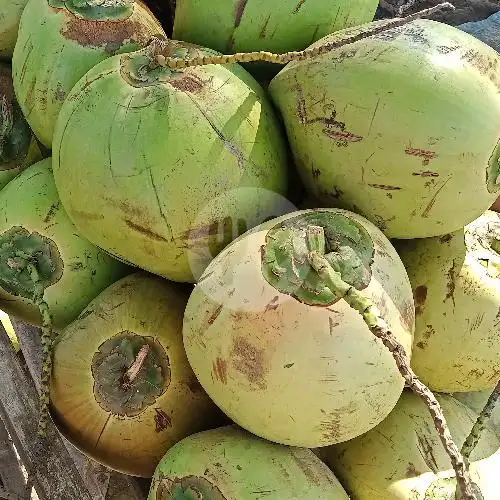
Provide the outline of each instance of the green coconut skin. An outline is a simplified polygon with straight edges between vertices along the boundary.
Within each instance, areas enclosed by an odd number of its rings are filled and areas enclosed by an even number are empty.
[[[46,289],[44,297],[52,314],[54,327],[59,330],[76,318],[87,304],[106,287],[129,272],[129,268],[111,257],[79,235],[64,211],[57,194],[51,169],[51,159],[49,158],[30,166],[9,183],[0,193],[0,233],[4,233],[13,227],[21,226],[31,233],[35,232],[52,241],[57,247],[64,266],[59,280]],[[30,301],[20,297],[11,295],[0,288],[0,308],[6,312],[35,325],[41,325],[41,319],[37,308]]]
[[[249,434],[235,426],[229,426],[196,434],[186,438],[169,450],[157,467],[147,500],[253,500],[262,493],[268,500],[347,500],[348,496],[331,471],[308,449],[281,446],[268,442]]]
[[[456,482],[449,458],[443,447],[425,403],[413,393],[404,392],[397,405],[388,417],[376,427],[364,435],[345,443],[329,447],[325,450],[326,460],[353,499],[361,500],[455,500]],[[500,442],[489,425],[484,431],[478,444],[471,456],[471,479],[480,489],[483,497],[477,500],[496,500],[498,496],[498,468],[500,464]],[[470,408],[448,395],[438,395],[438,399],[455,442],[460,448],[472,428],[477,416]]]
[[[498,167],[500,128],[500,61],[498,53],[475,38],[451,26],[428,20],[419,20],[334,50],[319,57],[289,64],[274,78],[269,87],[272,98],[281,112],[298,169],[308,192],[319,199],[323,206],[342,207],[363,215],[376,224],[391,238],[418,238],[435,236],[458,230],[482,214],[498,196]],[[325,37],[311,47],[318,46],[376,26],[372,23]]]
[[[457,393],[451,394],[454,398],[459,400],[477,413],[481,412],[492,392],[492,388],[487,390],[462,393]],[[491,422],[500,440],[500,406],[497,404],[491,416]]]
[[[500,340],[499,321],[500,299],[500,256],[497,251],[500,240],[500,215],[495,212],[489,211],[459,231],[440,237],[394,242],[407,271],[412,285],[416,308],[416,322],[412,366],[416,374],[433,390],[440,392],[458,392],[481,391],[492,387],[499,380]]]
[[[12,56],[17,38],[20,19],[24,8],[28,0],[2,0],[0,7],[0,59],[10,60]]]
[[[83,7],[79,10],[74,8],[73,3],[78,4],[73,0],[64,1],[54,0],[29,0],[21,18],[18,39],[12,58],[14,87],[21,108],[35,134],[43,145],[51,150],[54,128],[61,106],[70,90],[84,74],[99,62],[115,54],[132,51],[146,45],[153,35],[165,36],[159,23],[142,3],[133,1],[123,12],[118,9]]]
[[[54,137],[54,175],[63,205],[79,231],[95,244],[120,258],[148,271],[175,281],[193,282],[216,253],[249,227],[257,226],[269,213],[274,215],[276,202],[281,200],[287,186],[286,146],[276,116],[261,87],[244,69],[237,65],[214,65],[178,71],[159,68],[150,69],[151,60],[146,50],[131,54],[112,57],[96,66],[75,86],[62,109]],[[168,42],[165,52],[183,56],[205,50],[180,42]],[[88,126],[99,122],[99,127]]]
[[[284,272],[271,263],[273,251],[290,246],[275,230],[280,225],[310,217],[326,220],[332,217],[331,228],[341,240],[356,242],[356,228],[362,227],[373,253],[369,276],[359,287],[360,293],[379,308],[395,336],[411,357],[414,308],[410,284],[402,263],[390,243],[376,227],[361,216],[339,209],[297,211],[269,221],[247,232],[222,251],[209,265],[193,290],[186,308],[183,331],[184,344],[190,363],[200,382],[213,401],[236,423],[250,432],[277,443],[312,448],[345,441],[366,432],[382,421],[396,404],[403,390],[404,382],[390,353],[372,334],[358,313],[342,299],[336,300],[328,290],[317,288],[313,280],[306,280],[313,291],[290,287],[291,282],[274,280]],[[302,278],[308,272],[297,258],[295,264]],[[342,270],[344,280],[350,272]],[[357,242],[351,248],[359,250]]]
[[[35,138],[21,111],[14,94],[11,69],[7,63],[0,62],[0,190],[12,179],[19,173],[34,162],[41,160],[42,156]]]
[[[334,0],[327,3],[321,0],[217,0],[211,3],[201,0],[177,0],[176,5],[173,39],[188,41],[209,47],[224,53],[247,52],[264,50],[278,53],[304,49],[324,36],[341,29],[372,21],[378,4],[378,0]]]

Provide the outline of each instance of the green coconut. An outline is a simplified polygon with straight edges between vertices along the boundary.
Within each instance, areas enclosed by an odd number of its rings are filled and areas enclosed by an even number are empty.
[[[350,496],[358,500],[455,500],[456,481],[449,457],[445,452],[428,409],[420,398],[412,393],[405,392],[392,412],[382,423],[364,435],[350,441],[330,447],[326,450],[326,459]],[[471,478],[475,486],[481,492],[477,496],[477,500],[498,500],[498,471],[500,467],[500,442],[491,427],[486,427],[471,457]],[[459,447],[463,444],[474,424],[478,415],[465,405],[450,396],[442,395],[438,398],[455,442]]]
[[[396,247],[408,273],[412,286],[416,309],[416,318],[412,366],[415,372],[430,388],[439,392],[458,392],[479,391],[491,388],[500,379],[500,254],[500,214],[488,210],[480,217],[459,231],[439,237],[396,242]]]
[[[463,393],[456,393],[452,394],[453,397],[465,404],[479,414],[483,409],[493,391],[491,388],[486,390]],[[498,402],[491,416],[491,423],[496,431],[498,437],[500,438],[500,406]]]
[[[222,424],[222,414],[203,391],[189,365],[182,343],[182,321],[184,309],[189,296],[189,288],[143,273],[135,273],[124,278],[110,286],[91,302],[81,315],[62,332],[55,345],[51,389],[52,414],[59,429],[77,448],[106,466],[130,475],[151,477],[160,459],[169,448],[182,439],[192,434]]]
[[[456,231],[482,214],[499,194],[500,119],[500,57],[495,50],[468,34],[451,26],[428,20],[417,20],[405,25],[392,28],[382,21],[343,31],[326,37],[310,47],[317,48],[377,28],[385,31],[328,51],[322,55],[290,63],[274,78],[269,87],[271,95],[282,114],[297,166],[308,192],[320,199],[324,206],[342,207],[364,215],[392,238],[410,238],[430,237]]]
[[[30,166],[9,183],[0,193],[0,309],[33,324],[41,326],[42,322],[38,307],[25,292],[30,286],[33,276],[30,263],[38,269],[39,281],[45,289],[44,298],[51,314],[54,327],[59,330],[76,318],[88,303],[109,285],[129,272],[128,267],[117,261],[79,235],[64,211],[57,194],[51,169],[51,159],[49,158]]]
[[[282,446],[265,441],[234,426],[229,426],[203,432],[188,437],[176,445],[166,454],[157,467],[147,500],[253,500],[259,498],[270,500],[348,500],[346,493],[331,471],[308,449]]]
[[[212,399],[233,421],[258,436],[286,445],[317,447],[344,441],[366,432],[385,418],[395,405],[403,390],[404,382],[389,351],[374,337],[360,315],[341,296],[334,294],[308,264],[307,230],[312,226],[324,228],[329,264],[342,274],[342,279],[378,307],[394,335],[410,357],[414,319],[414,308],[410,284],[403,265],[389,241],[375,226],[359,215],[338,209],[320,209],[295,212],[270,221],[250,231],[227,247],[208,266],[190,297],[184,317],[184,343],[190,363],[200,382]]]
[[[161,25],[140,1],[130,0],[29,0],[21,18],[18,38],[12,60],[15,92],[22,110],[35,134],[43,145],[51,149],[55,124],[63,102],[72,88],[83,75],[99,62],[115,54],[133,51],[147,44],[153,35],[164,35]]]
[[[253,227],[282,207],[287,183],[287,164],[285,140],[273,110],[263,90],[240,65],[214,65],[184,70],[171,70],[156,66],[156,55],[160,53],[182,57],[215,52],[181,42],[158,42],[141,51],[112,57],[94,67],[75,87],[63,106],[54,137],[54,175],[63,205],[79,231],[95,244],[120,258],[148,271],[176,281],[194,281],[217,252],[249,227]]]
[[[0,190],[20,172],[33,163],[41,159],[41,153],[33,134],[23,115],[15,97],[13,87],[11,69],[8,64],[0,62]]]
[[[28,0],[2,0],[0,7],[0,58],[9,59],[12,57],[13,52],[17,38],[20,19],[24,8]]]
[[[263,51],[284,52],[304,49],[309,45],[334,31],[372,21],[378,4],[378,0],[334,0],[327,2],[320,0],[219,0],[210,3],[203,0],[177,0],[176,5],[173,38],[203,45],[227,54],[236,52]]]

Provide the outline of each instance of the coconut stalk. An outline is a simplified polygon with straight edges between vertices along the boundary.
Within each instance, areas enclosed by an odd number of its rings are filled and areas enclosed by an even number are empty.
[[[360,294],[354,287],[342,280],[341,273],[335,270],[325,257],[326,242],[323,228],[319,226],[308,226],[308,241],[310,252],[308,258],[311,265],[329,289],[336,295],[342,298],[354,309],[360,313],[371,332],[382,341],[393,356],[397,366],[408,387],[424,400],[433,418],[435,426],[444,447],[450,459],[457,478],[457,484],[465,500],[473,500],[477,498],[474,491],[470,477],[468,463],[453,440],[440,405],[433,393],[426,385],[421,382],[411,368],[409,360],[404,348],[396,339],[389,329],[385,321],[378,310],[369,299]]]
[[[200,56],[188,59],[173,57],[167,57],[161,53],[157,55],[156,61],[159,66],[166,67],[172,69],[180,69],[197,66],[201,66],[215,64],[224,64],[258,62],[267,62],[284,65],[290,62],[314,58],[329,52],[332,50],[351,44],[364,39],[368,37],[380,34],[388,30],[403,26],[421,18],[428,17],[438,12],[445,10],[454,10],[455,8],[450,2],[444,2],[433,7],[419,11],[415,13],[402,18],[397,18],[384,22],[379,23],[371,29],[363,29],[350,37],[342,37],[338,40],[313,48],[307,48],[301,51],[292,51],[280,54],[264,51],[260,51],[244,53],[241,52],[230,55]]]
[[[14,295],[19,295],[30,300],[38,308],[42,321],[42,341],[43,358],[41,379],[40,410],[37,433],[41,453],[43,449],[43,440],[46,436],[47,425],[50,418],[48,409],[50,400],[50,377],[52,369],[52,347],[54,339],[54,334],[52,326],[52,316],[48,305],[44,297],[46,287],[52,283],[46,279],[57,270],[57,263],[51,262],[51,247],[37,235],[14,229],[3,235],[0,241],[0,258],[11,272],[11,277],[2,277],[2,286]]]

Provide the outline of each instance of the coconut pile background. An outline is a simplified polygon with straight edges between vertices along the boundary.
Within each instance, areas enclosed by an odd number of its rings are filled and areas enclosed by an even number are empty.
[[[495,211],[500,194],[500,60],[494,16],[480,30],[462,23],[483,20],[500,10],[498,2],[454,1],[455,6],[406,19],[396,18],[436,6],[436,2],[353,0],[284,2],[180,0],[176,2],[121,0],[3,0],[0,10],[0,310],[41,328],[44,357],[37,447],[43,453],[49,420],[78,450],[111,469],[152,480],[148,500],[255,500],[259,498],[301,500],[500,500],[500,407],[495,403],[500,394],[500,214]]]

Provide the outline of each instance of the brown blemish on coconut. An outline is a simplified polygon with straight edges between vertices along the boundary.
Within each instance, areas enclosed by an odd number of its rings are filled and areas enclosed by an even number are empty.
[[[61,207],[61,203],[59,201],[54,203],[53,203],[49,209],[49,210],[43,219],[44,224],[45,223],[49,223],[54,217]]]
[[[262,28],[259,34],[259,38],[261,39],[265,39],[267,34],[266,33],[267,27],[271,17],[271,14],[269,14],[266,19]]]
[[[201,91],[205,87],[206,83],[198,77],[194,75],[183,74],[181,78],[173,78],[169,80],[169,84],[176,89],[185,92],[196,93]]]
[[[275,296],[266,306],[264,312],[267,312],[271,310],[275,310],[279,308],[279,302],[278,304],[279,298],[279,296]]]
[[[405,154],[412,156],[419,157],[423,159],[422,163],[425,167],[426,166],[430,163],[430,161],[438,157],[438,155],[433,151],[423,149],[415,148],[406,148],[405,150]]]
[[[453,235],[451,234],[448,234],[441,236],[439,239],[441,243],[448,243],[453,237]]]
[[[217,306],[217,307],[211,314],[207,320],[208,325],[212,325],[216,320],[220,314],[223,308],[223,304],[221,304]]]
[[[75,41],[82,46],[99,47],[104,47],[107,53],[113,54],[120,50],[125,43],[136,43],[139,45],[146,45],[152,34],[142,23],[135,21],[128,20],[110,21],[106,20],[96,21],[88,20],[75,16],[68,11],[64,11],[68,14],[66,24],[60,33],[68,39]]]
[[[264,351],[251,345],[244,337],[238,337],[234,340],[231,355],[233,368],[245,376],[251,384],[256,386],[263,391],[267,386],[265,379],[268,370],[265,364],[265,358]]]
[[[307,0],[299,0],[295,7],[293,11],[294,14],[298,13],[299,11],[306,1]]]
[[[177,497],[182,498],[187,497],[195,499],[220,500],[229,500],[221,491],[217,486],[204,477],[196,476],[189,476],[169,478],[165,476],[161,476],[157,485],[156,496],[156,500],[170,500]],[[208,475],[208,470],[204,472]]]
[[[170,240],[157,233],[148,228],[147,228],[128,219],[124,219],[125,224],[131,229],[153,241],[162,241],[166,242]]]
[[[454,295],[456,286],[455,280],[456,276],[456,261],[457,260],[453,259],[452,264],[447,274],[447,283],[446,285],[447,289],[447,293],[444,301],[451,299],[455,308],[455,299]]]
[[[413,176],[430,177],[439,177],[439,173],[427,170],[428,171],[414,172],[412,174]]]
[[[416,468],[414,464],[410,462],[407,467],[405,474],[406,477],[408,478],[417,477],[421,475],[421,474]]]
[[[172,421],[170,417],[161,409],[159,408],[155,408],[155,415],[154,419],[155,423],[155,430],[158,434],[159,433],[167,429],[167,428],[172,426]]]
[[[219,357],[218,356],[213,364],[213,368],[212,370],[214,378],[224,384],[227,384],[227,361],[226,361]]]
[[[390,191],[397,191],[402,189],[401,187],[389,185],[379,184],[368,184],[368,186],[378,189]]]
[[[415,305],[415,313],[417,316],[422,314],[425,303],[427,298],[428,290],[425,285],[418,285],[413,292],[413,294]]]
[[[236,6],[235,12],[235,16],[234,27],[237,28],[240,24],[246,7],[248,2],[248,0],[239,0]]]
[[[328,127],[323,129],[323,133],[327,136],[339,142],[343,142],[347,143],[358,142],[362,141],[364,138],[363,136],[357,135],[351,132],[340,130],[334,130]]]

